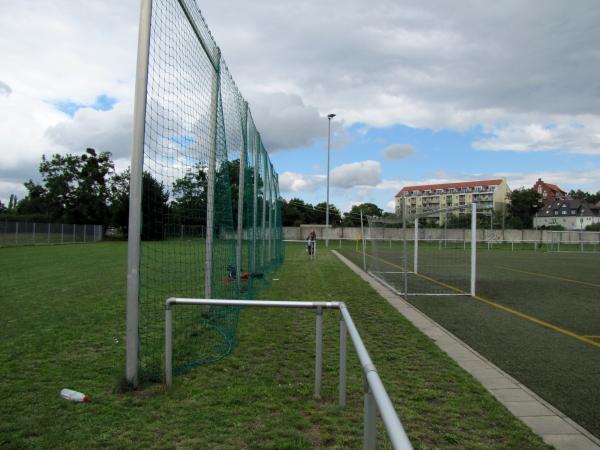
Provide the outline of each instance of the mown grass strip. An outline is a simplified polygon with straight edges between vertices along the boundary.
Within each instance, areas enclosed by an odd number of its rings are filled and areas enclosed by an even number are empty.
[[[322,399],[313,399],[315,313],[311,312],[243,309],[235,352],[217,363],[196,369],[175,378],[173,390],[165,390],[161,384],[151,384],[136,392],[118,393],[114,388],[123,371],[123,350],[126,246],[118,242],[82,246],[12,248],[0,250],[0,303],[4,312],[0,317],[0,448],[104,447],[123,448],[264,448],[268,449],[361,448],[363,384],[359,364],[352,350],[348,362],[348,408],[337,407],[338,336],[339,318],[336,314],[324,314],[324,371]],[[343,300],[347,304],[389,394],[416,448],[547,448],[542,441],[495,400],[475,381],[399,314],[371,288],[327,251],[321,251],[316,261],[309,261],[302,245],[287,247],[285,264],[270,278],[271,288],[261,294],[261,298],[301,300]],[[89,393],[90,404],[72,404],[61,399],[57,393],[65,386]],[[381,423],[377,424],[380,447],[389,447]]]

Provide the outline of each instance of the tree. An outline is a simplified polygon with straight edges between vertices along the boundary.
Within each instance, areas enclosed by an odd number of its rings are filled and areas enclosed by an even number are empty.
[[[577,191],[573,190],[569,191],[568,196],[571,198],[575,199],[582,200],[595,204],[599,201],[600,201],[600,192],[599,190],[596,194],[592,194],[578,189]]]
[[[159,240],[164,239],[165,235],[169,208],[168,207],[169,194],[162,182],[157,181],[150,173],[144,171],[142,179],[142,229],[141,240]],[[111,212],[111,224],[125,231],[128,231],[129,209],[130,170],[128,169],[122,173],[115,175],[111,180],[110,188],[112,201],[110,206]]]
[[[348,226],[361,226],[360,218],[361,210],[363,215],[363,219],[366,224],[367,216],[374,216],[381,217],[383,214],[383,210],[376,205],[372,203],[365,203],[357,205],[353,205],[350,211],[344,214],[343,225]]]
[[[0,214],[7,211],[7,208],[1,200],[0,201]]]
[[[101,224],[107,224],[111,220],[108,206],[110,193],[108,185],[109,179],[114,170],[114,165],[110,158],[110,153],[104,152],[97,154],[94,149],[89,148],[80,156],[68,154],[64,156],[55,153],[49,161],[44,155],[38,170],[42,177],[42,183],[38,184],[30,180],[24,184],[28,191],[28,195],[18,204],[18,213],[45,214],[48,220],[55,222]]]
[[[533,217],[539,208],[540,194],[534,189],[524,189],[513,190],[510,195],[510,204],[508,210],[508,215],[506,227],[518,229],[529,228],[533,227]]]
[[[304,223],[310,223],[305,220],[307,216],[306,212],[313,209],[312,205],[308,205],[302,200],[298,198],[292,198],[289,202],[283,201],[281,207],[282,205],[282,222],[283,226],[298,226]]]
[[[198,165],[194,170],[188,171],[183,178],[176,179],[173,185],[173,195],[174,201],[171,206],[175,221],[184,225],[204,225],[206,221],[207,189],[208,185],[206,168]]]
[[[320,224],[326,224],[326,218],[327,202],[321,202],[314,206],[315,223]],[[342,220],[341,214],[339,210],[335,205],[330,203],[329,206],[329,222],[331,226],[338,226],[341,224]]]

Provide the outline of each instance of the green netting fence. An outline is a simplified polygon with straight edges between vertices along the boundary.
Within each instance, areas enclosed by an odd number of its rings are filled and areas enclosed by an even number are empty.
[[[164,344],[164,301],[170,297],[254,299],[257,292],[267,281],[267,277],[283,260],[281,216],[277,175],[262,142],[247,104],[240,93],[194,0],[148,0],[143,2],[141,15],[135,126],[138,137],[137,146],[143,149],[143,158],[136,151],[135,136],[132,163],[129,255],[127,376],[130,381],[161,379]],[[230,353],[236,344],[235,334],[240,312],[237,307],[199,307],[178,308],[173,311],[173,363],[176,373],[216,361]],[[135,186],[142,187],[136,201]],[[141,224],[134,218],[141,210]]]

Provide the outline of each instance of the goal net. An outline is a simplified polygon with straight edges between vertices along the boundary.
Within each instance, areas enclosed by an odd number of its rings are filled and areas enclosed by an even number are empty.
[[[586,231],[546,231],[547,235],[547,250],[550,252],[578,252],[583,253],[600,252],[600,232]]]
[[[370,217],[365,254],[367,270],[376,278],[402,296],[421,295],[433,296],[444,295],[475,295],[476,234],[475,205],[465,205],[460,207],[438,208],[416,212],[403,206],[400,217],[388,218]],[[447,231],[448,222],[468,221],[471,225],[470,235],[466,233],[462,239],[449,239]]]
[[[142,3],[140,26],[134,124],[134,139],[130,185],[130,199],[127,328],[127,380],[134,385],[141,379],[160,379],[162,372],[162,357],[164,346],[164,306],[168,297],[213,298],[253,298],[268,274],[282,261],[283,253],[278,178],[257,130],[246,102],[240,93],[194,0],[154,0]],[[232,351],[239,317],[238,308],[192,306],[173,310],[173,368],[177,372],[218,360]]]

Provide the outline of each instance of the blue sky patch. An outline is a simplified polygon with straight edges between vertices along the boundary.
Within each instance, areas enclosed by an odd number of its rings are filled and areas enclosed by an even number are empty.
[[[94,103],[88,104],[74,101],[70,99],[63,99],[50,102],[55,108],[73,118],[75,114],[79,109],[88,107],[98,111],[107,111],[111,110],[118,100],[116,98],[110,97],[105,94],[103,94],[96,97]]]

